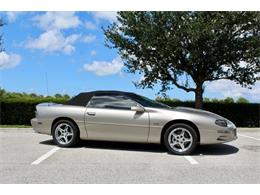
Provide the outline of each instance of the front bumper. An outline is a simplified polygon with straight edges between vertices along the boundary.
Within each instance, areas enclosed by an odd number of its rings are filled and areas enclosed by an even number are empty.
[[[233,129],[229,129],[219,130],[217,131],[218,135],[217,140],[221,142],[227,142],[232,141],[237,139],[237,129],[235,128],[231,128]]]

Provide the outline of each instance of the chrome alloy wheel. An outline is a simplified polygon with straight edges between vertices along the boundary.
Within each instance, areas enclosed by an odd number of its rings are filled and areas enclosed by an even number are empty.
[[[67,144],[71,142],[72,140],[74,135],[72,127],[69,124],[65,123],[61,123],[56,127],[55,132],[55,137],[57,141],[61,144]]]
[[[193,139],[191,134],[188,129],[181,127],[179,127],[174,129],[169,133],[168,138],[168,142],[171,148],[176,151],[179,152],[184,152],[188,150],[192,145]]]

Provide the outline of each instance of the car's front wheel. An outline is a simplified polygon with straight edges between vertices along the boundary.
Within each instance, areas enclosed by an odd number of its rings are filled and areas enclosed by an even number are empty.
[[[177,124],[175,124],[171,126],[165,131],[164,138],[164,143],[169,152],[175,154],[182,155],[186,155],[192,153],[196,147],[198,143],[198,139],[197,135],[195,131],[191,126],[181,123]]]
[[[61,120],[54,124],[52,132],[54,142],[58,145],[62,147],[70,147],[74,145],[78,142],[79,138],[78,133],[79,131],[76,125],[70,121],[68,120]]]

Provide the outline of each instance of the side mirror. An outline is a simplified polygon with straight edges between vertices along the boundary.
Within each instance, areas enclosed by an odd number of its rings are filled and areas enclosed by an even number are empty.
[[[140,112],[144,112],[145,110],[143,107],[139,106],[132,106],[131,109],[133,111]]]

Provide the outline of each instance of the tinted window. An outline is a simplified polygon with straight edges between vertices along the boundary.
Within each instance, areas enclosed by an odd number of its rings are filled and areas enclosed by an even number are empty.
[[[140,104],[145,107],[161,108],[170,108],[169,106],[155,101],[150,99],[143,96],[138,95],[134,94],[133,96],[132,94],[132,99],[133,99]]]
[[[88,107],[97,108],[104,108],[121,109],[131,109],[131,106],[136,106],[137,104],[136,102],[126,97],[122,96],[117,96],[113,95],[111,96],[107,95],[105,96],[93,96],[88,105]]]

